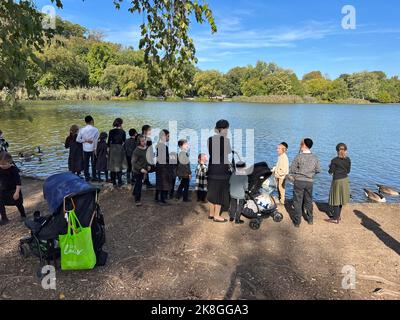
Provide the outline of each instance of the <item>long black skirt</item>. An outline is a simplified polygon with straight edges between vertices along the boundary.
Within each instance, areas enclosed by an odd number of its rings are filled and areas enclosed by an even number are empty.
[[[221,205],[223,211],[227,211],[229,208],[230,204],[229,181],[230,180],[226,180],[210,179],[209,177],[208,184],[208,189],[207,200],[211,203],[215,205]]]

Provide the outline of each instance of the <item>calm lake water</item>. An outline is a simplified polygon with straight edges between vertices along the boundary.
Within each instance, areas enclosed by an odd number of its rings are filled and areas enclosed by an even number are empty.
[[[44,154],[40,160],[36,157],[30,162],[17,162],[26,175],[44,177],[67,170],[68,151],[64,149],[63,144],[72,124],[83,125],[83,119],[88,114],[94,115],[97,127],[102,131],[108,131],[115,117],[123,117],[125,129],[134,128],[138,129],[145,124],[150,124],[155,128],[169,128],[169,121],[176,121],[178,133],[184,135],[189,133],[181,130],[192,129],[198,136],[198,142],[192,141],[192,156],[196,157],[201,145],[204,145],[208,134],[203,134],[203,141],[201,137],[202,130],[211,130],[218,119],[224,118],[230,121],[232,129],[243,129],[243,136],[232,140],[237,144],[241,139],[244,147],[246,140],[246,129],[254,129],[255,161],[267,161],[272,167],[276,161],[276,145],[282,141],[288,142],[290,161],[298,152],[300,139],[307,136],[313,138],[315,143],[314,152],[320,157],[323,171],[316,179],[315,188],[315,197],[319,200],[327,200],[331,179],[327,172],[330,159],[336,155],[335,147],[338,142],[344,142],[348,144],[353,166],[351,177],[351,185],[353,201],[366,201],[362,188],[376,189],[376,183],[389,185],[400,189],[400,172],[399,168],[400,150],[400,105],[270,105],[241,103],[145,102],[35,102],[27,105],[27,110],[33,117],[33,122],[0,118],[0,127],[11,146],[10,150],[13,155],[23,152],[32,152],[36,146],[41,146]],[[397,201],[389,197],[387,201]]]

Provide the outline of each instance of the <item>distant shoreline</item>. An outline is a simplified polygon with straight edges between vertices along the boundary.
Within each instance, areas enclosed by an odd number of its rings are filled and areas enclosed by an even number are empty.
[[[279,104],[302,105],[300,104],[319,105],[400,105],[399,103],[384,103],[372,102],[365,100],[355,100],[333,101],[332,102],[304,99],[294,99],[283,96],[277,97],[266,96],[264,97],[239,97],[227,98],[220,100],[199,97],[191,98],[165,98],[150,97],[140,100],[136,99],[120,98],[112,97],[108,99],[70,99],[66,98],[60,99],[23,99],[17,100],[23,104],[35,103],[68,102],[140,102],[177,102],[210,103],[242,103],[265,104],[269,104],[273,105]]]

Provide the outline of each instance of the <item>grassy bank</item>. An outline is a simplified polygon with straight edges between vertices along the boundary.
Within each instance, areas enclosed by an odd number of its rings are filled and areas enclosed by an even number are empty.
[[[322,100],[309,96],[287,95],[270,95],[268,96],[237,96],[220,100],[207,97],[199,97],[201,96],[183,98],[177,97],[162,97],[148,96],[142,101],[156,101],[179,102],[185,101],[198,102],[235,102],[252,103],[275,104],[373,104],[368,100],[349,98],[350,99],[331,101]],[[32,100],[66,101],[102,101],[106,100],[119,101],[136,101],[125,97],[117,97],[112,95],[110,91],[105,90],[101,88],[93,87],[95,88],[84,88],[62,89],[57,90],[49,89],[41,89],[39,95]],[[29,100],[25,90],[18,90],[16,94],[16,99],[23,101]],[[5,92],[0,91],[0,100],[5,100]]]

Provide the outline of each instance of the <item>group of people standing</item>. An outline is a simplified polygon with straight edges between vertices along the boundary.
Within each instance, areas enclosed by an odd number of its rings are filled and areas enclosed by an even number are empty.
[[[178,152],[170,152],[169,147],[170,132],[165,129],[160,131],[157,143],[153,149],[151,125],[144,125],[140,134],[134,129],[129,129],[129,139],[123,128],[123,121],[120,117],[114,120],[112,129],[108,133],[99,131],[94,125],[94,118],[87,115],[83,129],[73,124],[64,146],[69,149],[68,167],[70,171],[78,175],[84,172],[84,176],[87,181],[102,181],[102,175],[115,186],[123,186],[122,173],[126,168],[127,182],[133,185],[133,195],[137,206],[142,206],[142,189],[145,184],[149,188],[155,188],[155,201],[162,206],[170,205],[168,200],[174,199],[189,203],[189,185],[192,178],[191,164],[189,158],[189,142],[183,139],[178,142]],[[248,186],[248,171],[244,162],[237,162],[234,169],[228,157],[232,154],[231,144],[228,137],[229,121],[221,120],[216,123],[214,135],[208,139],[208,154],[199,153],[197,166],[195,171],[197,200],[209,204],[209,219],[218,223],[224,223],[229,221],[223,217],[222,213],[228,211],[231,222],[242,224],[241,215],[245,203]],[[287,154],[288,144],[283,142],[277,146],[278,160],[272,171],[276,180],[280,204],[285,204],[286,184],[288,180],[293,183],[293,210],[292,220],[295,227],[300,227],[303,215],[308,224],[313,224],[313,184],[314,176],[321,172],[320,160],[312,153],[313,141],[308,138],[301,140],[299,153],[290,166]],[[347,147],[343,142],[336,146],[337,156],[330,162],[329,171],[333,178],[329,199],[329,203],[332,208],[328,222],[338,224],[341,219],[342,207],[350,201],[349,175],[352,163],[347,155]],[[26,216],[23,204],[19,171],[7,150],[8,145],[0,130],[0,140],[2,149],[0,153],[0,212],[3,223],[8,221],[4,206],[17,206],[23,220]],[[156,175],[156,186],[150,183],[149,176],[152,172]],[[180,180],[179,188],[175,191],[176,179]]]
[[[285,187],[287,179],[293,183],[293,205],[294,213],[292,217],[295,228],[300,226],[302,215],[309,225],[313,225],[313,190],[314,176],[322,171],[318,157],[311,151],[314,143],[311,139],[307,138],[301,141],[299,154],[295,158],[289,167],[289,160],[286,153],[288,148],[288,144],[284,142],[278,145],[277,149],[278,157],[277,165],[273,169],[277,185],[280,204],[285,204]],[[330,163],[328,172],[333,178],[330,191],[329,199],[329,203],[331,210],[328,212],[330,217],[326,222],[338,224],[341,220],[341,213],[343,206],[350,202],[350,189],[349,176],[351,169],[351,161],[347,154],[347,146],[343,143],[339,143],[336,147],[337,156]]]

